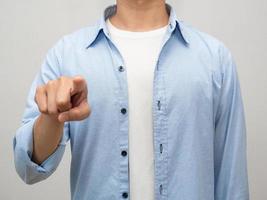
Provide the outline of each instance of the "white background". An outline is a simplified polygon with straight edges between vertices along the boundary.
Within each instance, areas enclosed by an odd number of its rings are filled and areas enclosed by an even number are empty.
[[[13,161],[12,140],[16,130],[20,123],[30,85],[41,64],[48,49],[53,46],[58,39],[64,35],[95,22],[100,16],[104,8],[114,1],[102,0],[93,1],[85,0],[47,0],[43,1],[29,0],[0,0],[0,120],[0,200],[25,200],[70,199],[69,183],[70,149],[68,145],[63,159],[56,172],[45,181],[30,186],[23,183],[16,174]],[[266,186],[267,176],[267,91],[267,0],[226,0],[222,1],[210,0],[203,0],[199,1],[193,0],[168,1],[175,9],[179,18],[201,30],[213,35],[225,43],[232,52],[237,64],[245,107],[247,126],[248,154],[248,164],[251,200],[267,200],[267,190]]]

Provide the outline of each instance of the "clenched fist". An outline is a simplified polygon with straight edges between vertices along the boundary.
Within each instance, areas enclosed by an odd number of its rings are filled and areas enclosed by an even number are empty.
[[[65,77],[63,76],[58,79],[48,81],[48,83],[37,87],[35,96],[35,100],[41,113],[57,117],[58,121],[62,122],[69,121],[83,120],[89,116],[91,111],[90,107],[87,101],[87,95],[88,91],[86,82],[84,78],[80,76],[70,77]]]

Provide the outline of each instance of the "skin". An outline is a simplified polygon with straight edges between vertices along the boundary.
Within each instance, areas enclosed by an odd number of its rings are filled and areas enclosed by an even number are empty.
[[[165,7],[165,0],[117,0],[117,10],[116,14],[111,17],[110,18],[111,23],[117,27],[121,29],[132,31],[147,31],[165,26],[168,22],[169,17]]]
[[[40,164],[50,155],[54,152],[58,145],[63,134],[64,122],[69,121],[80,120],[84,119],[88,117],[91,111],[87,99],[87,87],[86,82],[84,78],[80,76],[73,77],[61,77],[56,80],[51,80],[45,85],[40,86],[36,89],[35,100],[41,113],[34,124],[33,133],[33,149],[32,160],[39,164]]]
[[[87,118],[91,112],[90,105],[88,104],[87,97],[88,91],[85,79],[81,76],[67,77],[62,76],[55,80],[50,80],[47,84],[37,87],[35,95],[35,100],[41,113],[34,124],[33,131],[33,149],[32,160],[38,164],[40,164],[52,154],[56,149],[63,134],[64,122],[71,121],[78,121]],[[132,31],[148,31],[165,26],[168,22],[169,17],[165,7],[165,0],[117,0],[117,12],[110,19],[112,24],[121,29]]]

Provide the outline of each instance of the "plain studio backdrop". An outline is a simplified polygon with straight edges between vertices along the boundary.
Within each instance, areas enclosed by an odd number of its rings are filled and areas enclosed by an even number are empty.
[[[41,64],[48,49],[53,46],[59,38],[80,28],[93,24],[101,16],[104,7],[115,2],[108,0],[47,0],[43,1],[29,0],[25,1],[17,0],[0,0],[0,86],[1,96],[0,109],[1,113],[0,118],[0,200],[25,200],[70,199],[69,178],[70,156],[70,147],[68,143],[63,160],[54,174],[44,181],[33,185],[26,185],[19,178],[15,171],[13,159],[12,140],[16,130],[20,123],[30,85]],[[267,174],[267,97],[267,0],[226,0],[222,1],[206,0],[174,0],[168,2],[174,7],[179,18],[191,25],[214,36],[225,43],[234,55],[237,65],[245,108],[246,119],[247,123],[248,161],[251,200],[267,200],[267,190],[266,186]]]

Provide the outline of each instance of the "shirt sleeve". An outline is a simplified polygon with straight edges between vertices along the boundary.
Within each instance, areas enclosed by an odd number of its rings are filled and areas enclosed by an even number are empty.
[[[215,126],[214,149],[214,161],[215,167],[214,171],[215,175],[215,200],[249,200],[248,176],[247,174],[246,131],[246,127],[244,109],[240,85],[235,62],[231,54],[227,48],[224,45],[220,52],[220,65],[221,63],[220,74],[216,76],[221,78],[217,83],[217,91],[216,101],[214,121]]]
[[[58,146],[54,152],[44,161],[39,165],[32,161],[33,139],[33,126],[37,118],[40,114],[38,107],[34,100],[35,92],[38,85],[44,84],[51,80],[57,79],[60,75],[60,48],[62,47],[62,43],[58,42],[54,47],[49,50],[43,63],[38,73],[36,74],[29,91],[26,102],[26,107],[23,114],[20,127],[16,131],[15,135],[13,139],[13,143],[14,161],[16,170],[18,174],[25,183],[29,184],[33,184],[43,180],[50,176],[56,169],[60,162],[64,153],[66,143],[69,139],[69,123],[65,122],[63,131],[63,135]]]

